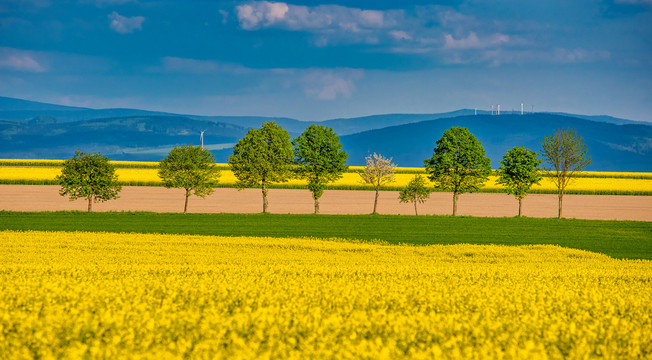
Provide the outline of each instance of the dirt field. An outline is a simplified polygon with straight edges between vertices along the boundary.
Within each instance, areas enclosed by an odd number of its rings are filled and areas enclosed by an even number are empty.
[[[564,200],[564,218],[633,220],[652,221],[652,196],[571,195],[565,195]],[[70,201],[58,194],[59,186],[13,185],[0,185],[0,210],[25,211],[86,210],[88,205],[84,200]],[[184,200],[183,190],[158,187],[124,187],[119,199],[93,205],[95,211],[133,211],[182,212]],[[262,211],[262,200],[260,190],[248,189],[241,191],[226,189],[216,189],[214,194],[204,199],[192,196],[189,201],[189,212],[214,213],[224,212],[233,213],[256,213]],[[517,215],[518,204],[513,196],[504,194],[479,193],[461,195],[458,205],[459,215],[509,217]],[[373,191],[353,191],[331,190],[325,192],[320,201],[322,214],[367,214],[372,212],[374,195]],[[272,189],[269,193],[269,210],[274,213],[312,213],[314,208],[310,193],[306,190],[288,190]],[[557,195],[530,195],[523,201],[523,215],[533,217],[557,217]],[[378,212],[382,214],[414,214],[413,204],[398,203],[398,192],[382,191],[379,199]],[[419,205],[419,214],[450,214],[452,210],[452,193],[433,193],[429,201]]]

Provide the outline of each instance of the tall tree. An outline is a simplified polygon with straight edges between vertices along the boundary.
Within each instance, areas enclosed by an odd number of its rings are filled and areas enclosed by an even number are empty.
[[[540,171],[540,167],[542,160],[537,160],[537,154],[533,151],[521,146],[513,148],[504,154],[503,159],[500,163],[501,165],[497,171],[498,177],[497,183],[505,186],[505,189],[508,194],[513,194],[518,200],[519,205],[518,210],[518,216],[520,217],[522,213],[522,200],[528,193],[532,185],[539,183],[542,178]]]
[[[379,195],[379,190],[381,186],[387,183],[394,182],[394,176],[396,164],[391,163],[392,158],[386,158],[373,152],[373,155],[368,156],[365,158],[366,162],[366,166],[364,167],[363,171],[358,173],[362,179],[362,183],[372,185],[375,190],[375,197],[373,210],[373,214],[377,214],[377,206]]]
[[[287,181],[291,176],[291,168],[293,157],[292,147],[289,133],[273,122],[262,123],[261,129],[250,129],[246,135],[234,147],[233,154],[228,157],[228,162],[237,180],[236,185],[239,189],[256,186],[261,188],[263,199],[263,212],[268,213],[268,187],[270,183]]]
[[[312,124],[299,137],[295,138],[292,142],[294,153],[294,163],[299,166],[295,170],[298,177],[307,180],[307,185],[312,194],[314,201],[314,210],[315,214],[319,214],[319,199],[323,194],[325,186],[329,183],[341,178],[343,173],[348,168],[346,164],[348,155],[345,151],[341,149],[342,145],[339,140],[339,138],[332,128]]]
[[[80,151],[76,151],[73,157],[64,161],[63,167],[61,173],[56,178],[61,187],[59,192],[62,197],[68,195],[71,201],[81,198],[86,198],[88,201],[88,211],[91,212],[93,202],[105,201],[118,198],[118,194],[121,190],[121,186],[117,182],[117,177],[114,166],[110,163],[108,158],[98,153],[85,153]]]
[[[464,127],[452,127],[444,132],[443,136],[436,142],[432,158],[426,159],[424,163],[430,179],[435,183],[435,187],[447,191],[453,192],[453,215],[457,215],[457,202],[460,195],[464,193],[478,191],[491,173],[490,159],[485,156],[485,151],[480,142]]]
[[[214,189],[217,185],[220,174],[219,170],[215,165],[215,158],[211,152],[199,146],[184,145],[180,147],[175,146],[159,164],[158,174],[166,188],[183,188],[185,191],[185,198],[184,213],[187,213],[188,205],[188,201],[191,194],[204,198],[214,192]]]
[[[587,166],[591,163],[591,158],[582,137],[578,135],[574,129],[558,129],[553,136],[546,135],[542,141],[543,150],[542,155],[545,161],[544,170],[548,171],[552,173],[552,180],[558,190],[558,218],[562,218],[562,211],[563,197],[567,186],[571,183],[577,172],[585,170]]]
[[[400,202],[412,202],[414,205],[415,215],[418,215],[417,203],[422,203],[426,201],[430,196],[431,191],[427,188],[426,183],[426,179],[422,175],[418,174],[413,177],[404,189],[399,192],[399,198]]]

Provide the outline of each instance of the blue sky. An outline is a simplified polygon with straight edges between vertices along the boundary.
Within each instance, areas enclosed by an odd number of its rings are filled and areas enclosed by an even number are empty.
[[[287,116],[309,121],[386,113],[431,113],[474,107],[485,110],[500,103],[503,110],[519,109],[522,102],[527,110],[609,115],[652,122],[652,0],[417,1],[303,1],[281,2],[252,1],[94,0],[3,0],[0,4],[0,95],[54,103],[98,108],[125,107],[207,115],[244,115]]]

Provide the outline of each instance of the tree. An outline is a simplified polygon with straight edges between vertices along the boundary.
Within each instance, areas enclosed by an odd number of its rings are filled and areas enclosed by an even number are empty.
[[[261,188],[263,199],[263,213],[268,213],[268,187],[270,183],[287,181],[291,176],[291,167],[293,156],[289,133],[273,122],[262,123],[261,129],[250,129],[246,135],[234,147],[233,154],[228,157],[228,162],[237,180],[236,185],[239,189],[256,186]]]
[[[394,175],[396,164],[391,163],[392,158],[387,159],[375,153],[365,158],[366,161],[366,165],[362,172],[357,173],[362,177],[362,183],[372,185],[375,190],[375,199],[374,203],[373,214],[377,214],[377,205],[380,187],[385,184],[390,182],[394,182]]]
[[[436,188],[453,192],[453,215],[457,215],[457,201],[460,195],[464,193],[478,191],[491,173],[490,159],[485,156],[485,151],[480,142],[464,127],[452,127],[444,132],[443,136],[437,141],[432,158],[426,159],[424,163],[430,180],[434,182]]]
[[[540,171],[540,166],[543,160],[538,160],[535,152],[521,146],[513,148],[503,155],[503,161],[500,161],[501,167],[497,170],[498,178],[497,183],[504,185],[507,193],[512,194],[517,198],[519,203],[518,214],[520,218],[522,211],[522,200],[527,194],[532,185],[539,183],[542,178]]]
[[[313,124],[306,129],[300,136],[292,141],[294,156],[294,164],[298,165],[295,171],[298,177],[307,180],[307,185],[312,194],[314,201],[314,208],[315,214],[319,214],[319,199],[323,194],[325,186],[329,183],[341,178],[344,171],[348,168],[346,164],[348,155],[345,151],[341,150],[342,146],[336,133],[330,128]]]
[[[88,211],[91,212],[93,202],[101,202],[118,198],[118,194],[121,190],[121,186],[117,182],[117,177],[114,166],[109,163],[109,159],[98,153],[85,153],[80,151],[76,151],[73,157],[64,161],[62,170],[60,175],[55,176],[61,187],[59,192],[62,197],[68,195],[71,201],[81,198],[86,198],[88,201]]]
[[[220,173],[215,164],[215,158],[211,152],[199,146],[184,145],[180,147],[175,146],[159,164],[158,174],[166,188],[183,188],[185,191],[185,198],[184,213],[187,213],[188,201],[191,194],[204,198],[214,192],[214,189],[217,185]]]
[[[430,190],[426,186],[426,179],[421,175],[415,175],[404,189],[399,192],[399,198],[400,202],[410,202],[414,203],[415,215],[418,215],[417,207],[417,203],[422,203],[426,201],[430,196]]]
[[[552,180],[558,190],[558,218],[562,218],[562,206],[564,193],[566,188],[571,182],[575,176],[576,172],[584,170],[591,162],[591,158],[588,154],[588,150],[581,136],[578,135],[574,129],[558,129],[553,136],[545,135],[542,143],[543,151],[542,155],[548,166],[544,165],[544,170],[552,172]]]

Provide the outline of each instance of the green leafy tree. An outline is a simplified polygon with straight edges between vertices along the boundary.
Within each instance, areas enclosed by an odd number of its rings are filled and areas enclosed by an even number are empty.
[[[294,153],[294,164],[299,165],[295,170],[298,177],[307,180],[307,185],[312,194],[314,201],[314,210],[315,214],[319,214],[319,199],[323,194],[326,185],[342,177],[342,175],[347,169],[346,161],[348,156],[346,152],[341,149],[342,146],[337,135],[331,128],[313,124],[306,129],[299,137],[295,138],[292,142]]]
[[[292,147],[289,133],[273,122],[266,122],[258,129],[250,129],[246,135],[234,147],[233,154],[228,158],[228,162],[237,180],[236,185],[239,189],[256,186],[261,188],[263,199],[263,212],[268,213],[268,186],[274,182],[286,182],[292,175],[291,169],[293,157]]]
[[[457,215],[457,200],[461,194],[478,191],[491,173],[490,159],[485,156],[485,151],[480,142],[464,127],[452,127],[444,132],[443,136],[437,141],[434,150],[433,157],[424,161],[427,173],[429,173],[429,179],[435,183],[435,187],[447,191],[453,192],[453,215]]]
[[[88,201],[88,211],[91,212],[93,202],[101,202],[118,198],[118,194],[121,190],[121,186],[117,182],[117,177],[114,166],[109,163],[109,159],[98,153],[85,153],[80,151],[76,151],[73,157],[64,161],[61,173],[56,178],[61,187],[59,192],[62,197],[68,195],[71,201],[81,198],[86,198]]]
[[[418,215],[417,203],[424,203],[430,196],[431,191],[426,185],[426,179],[421,175],[415,175],[410,181],[404,189],[399,192],[399,198],[400,202],[412,202],[414,205],[415,215]]]
[[[203,198],[212,193],[217,185],[220,173],[215,164],[215,158],[211,152],[199,146],[184,145],[180,147],[175,146],[159,164],[158,174],[166,188],[181,188],[185,189],[185,198],[184,213],[187,213],[189,196],[193,194]]]
[[[542,178],[540,168],[542,161],[537,159],[537,154],[533,151],[522,147],[515,147],[505,153],[503,159],[500,163],[501,165],[497,171],[498,178],[497,183],[504,185],[506,192],[515,196],[519,201],[518,216],[520,217],[522,213],[522,200],[528,193],[532,185],[539,183]]]
[[[386,158],[373,152],[373,155],[368,156],[365,158],[366,162],[366,166],[364,167],[363,171],[358,173],[362,179],[361,183],[372,185],[375,191],[375,197],[373,210],[373,214],[377,214],[377,206],[379,195],[379,191],[380,187],[387,183],[394,182],[394,176],[396,164],[391,163],[392,158]]]
[[[573,180],[577,172],[583,171],[591,162],[591,158],[588,154],[588,150],[584,142],[582,137],[578,135],[574,129],[558,129],[553,136],[546,135],[542,142],[543,151],[542,155],[545,161],[544,170],[548,171],[552,173],[552,180],[558,190],[558,218],[562,218],[562,210],[563,198],[566,188]]]

